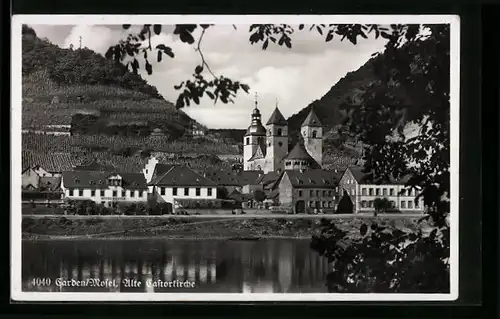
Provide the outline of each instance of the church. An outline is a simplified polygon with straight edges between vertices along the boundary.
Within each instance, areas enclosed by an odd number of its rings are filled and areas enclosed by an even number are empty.
[[[243,146],[244,151],[243,161],[244,171],[262,171],[266,173],[274,171],[295,170],[318,169],[322,167],[323,145],[322,137],[323,133],[323,128],[318,118],[312,109],[301,126],[299,140],[291,150],[288,149],[288,123],[277,106],[264,126],[261,120],[261,114],[256,101],[254,109],[251,116],[252,118],[251,123],[244,137]]]

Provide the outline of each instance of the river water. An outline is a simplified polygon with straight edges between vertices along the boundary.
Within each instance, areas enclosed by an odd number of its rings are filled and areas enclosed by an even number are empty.
[[[249,293],[316,293],[326,292],[326,277],[328,266],[327,261],[309,248],[310,240],[300,239],[273,239],[254,241],[201,240],[126,240],[28,241],[23,241],[22,252],[22,269],[23,291],[86,292],[184,292]]]

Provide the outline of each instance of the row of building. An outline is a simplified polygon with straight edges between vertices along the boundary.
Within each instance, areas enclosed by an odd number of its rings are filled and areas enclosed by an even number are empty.
[[[365,180],[366,176],[359,167],[350,167],[345,172],[331,171],[321,169],[272,171],[267,173],[260,171],[216,171],[199,173],[184,165],[162,164],[153,156],[145,166],[142,173],[117,172],[111,167],[94,162],[61,173],[49,172],[38,166],[25,169],[22,176],[23,192],[37,192],[55,194],[61,199],[89,200],[112,208],[119,203],[131,203],[152,201],[172,204],[173,208],[184,201],[192,201],[201,208],[205,208],[207,203],[217,206],[217,201],[230,199],[241,203],[244,207],[251,208],[258,206],[275,207],[285,211],[292,211],[296,213],[303,213],[313,210],[332,212],[336,210],[342,197],[348,197],[353,206],[353,212],[368,212],[374,210],[374,202],[376,198],[387,198],[396,210],[416,212],[424,210],[422,200],[415,200],[419,190],[404,187],[405,180],[394,181],[390,184],[381,185],[371,184]],[[264,195],[263,200],[257,200],[255,194],[259,191]]]

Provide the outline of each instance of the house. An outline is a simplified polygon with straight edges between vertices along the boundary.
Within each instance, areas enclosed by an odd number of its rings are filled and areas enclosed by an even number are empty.
[[[82,171],[66,171],[62,173],[61,188],[64,194],[65,198],[76,200],[91,200],[109,207],[116,207],[119,202],[131,203],[147,201],[147,184],[143,174],[139,173],[124,173],[96,171]]]
[[[199,174],[187,166],[181,165],[156,163],[152,169],[151,164],[156,162],[152,158],[144,170],[150,195],[158,202],[168,203],[174,205],[177,201],[195,200],[197,206],[201,206],[208,202],[216,202],[217,196],[217,183]]]
[[[339,198],[338,174],[332,171],[328,171],[320,169],[301,171],[291,170],[285,170],[275,183],[274,189],[279,190],[277,195],[279,206],[287,210],[293,211],[295,213],[304,213],[316,210],[321,210],[325,212],[333,212],[336,208]]]
[[[22,189],[33,190],[34,190],[38,189],[39,185],[40,176],[37,172],[33,167],[29,167],[25,169],[24,169],[22,173]]]
[[[346,169],[340,180],[340,187],[348,193],[354,205],[354,211],[359,213],[362,212],[370,212],[374,211],[374,200],[377,198],[387,198],[391,203],[393,208],[401,211],[412,212],[422,212],[424,207],[422,198],[416,200],[419,190],[415,188],[405,187],[408,177],[397,180],[392,178],[389,184],[376,184],[370,181],[368,174],[364,172],[362,167],[354,166]]]

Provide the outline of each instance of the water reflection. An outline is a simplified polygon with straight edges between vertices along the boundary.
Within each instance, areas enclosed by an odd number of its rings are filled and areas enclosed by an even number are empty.
[[[23,242],[23,291],[134,292],[207,292],[232,293],[291,293],[326,292],[325,279],[328,269],[326,261],[310,249],[308,240],[223,241],[217,240],[202,241],[172,240],[168,241],[152,240],[84,240],[80,241],[61,241]],[[50,278],[51,284],[43,283],[43,278]]]

